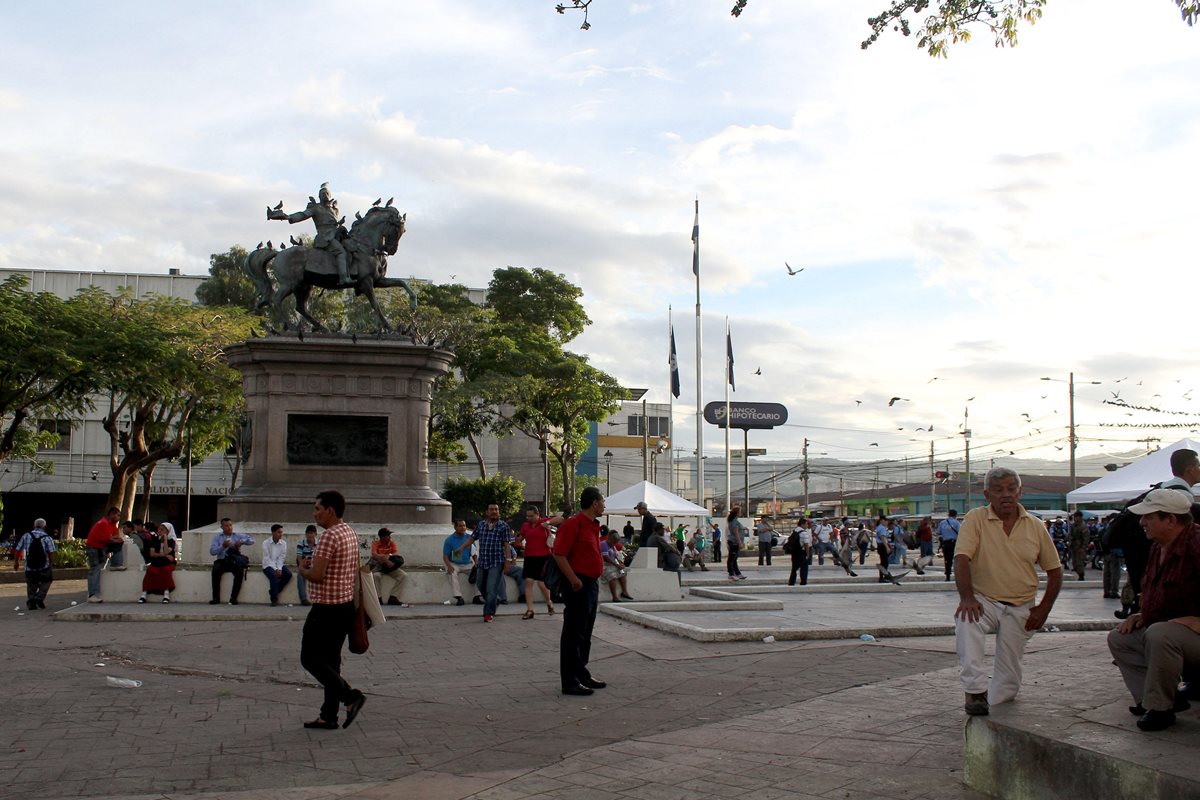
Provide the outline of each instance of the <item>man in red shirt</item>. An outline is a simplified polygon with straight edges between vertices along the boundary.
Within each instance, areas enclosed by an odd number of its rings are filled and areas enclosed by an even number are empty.
[[[101,571],[110,555],[113,563],[112,570],[124,570],[123,546],[125,542],[118,530],[117,523],[121,513],[119,508],[111,507],[107,514],[93,525],[86,539],[85,546],[88,566],[87,585],[89,603],[102,603],[100,595]]]
[[[523,576],[524,587],[522,593],[525,599],[527,607],[522,619],[532,619],[535,615],[533,590],[535,585],[539,588],[545,600],[548,613],[553,614],[554,610],[551,594],[542,579],[547,562],[552,554],[547,544],[551,524],[555,521],[549,517],[541,517],[537,507],[531,505],[526,508],[526,522],[522,525],[517,540],[517,545],[523,545],[524,551]]]
[[[301,664],[324,686],[324,700],[317,720],[303,723],[305,728],[337,729],[339,703],[346,706],[345,728],[353,722],[365,702],[365,694],[352,688],[341,675],[341,651],[353,623],[355,611],[354,599],[355,577],[359,567],[359,542],[354,530],[341,520],[345,510],[345,499],[338,491],[322,491],[317,497],[313,513],[314,521],[325,530],[317,542],[312,559],[301,562],[297,568],[306,581],[311,607],[303,628],[301,650]]]
[[[605,502],[602,494],[595,486],[583,489],[580,499],[580,512],[558,526],[552,554],[562,575],[564,604],[563,625],[560,640],[560,674],[563,694],[585,696],[605,687],[607,683],[592,677],[587,667],[590,653],[591,637],[598,606],[598,580],[604,570],[599,548],[599,517],[604,514]]]

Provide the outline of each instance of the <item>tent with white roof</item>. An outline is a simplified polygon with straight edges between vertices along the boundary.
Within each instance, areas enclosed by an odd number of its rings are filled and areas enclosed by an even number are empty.
[[[635,506],[640,502],[646,502],[649,512],[657,516],[707,517],[710,513],[707,509],[684,499],[649,481],[643,481],[616,493],[606,499],[605,514],[618,515],[636,515]]]
[[[1087,503],[1126,501],[1135,497],[1146,491],[1153,485],[1171,478],[1170,458],[1172,453],[1181,449],[1190,449],[1200,453],[1200,442],[1189,439],[1183,439],[1173,444],[1156,451],[1115,471],[1108,475],[1070,492],[1066,496],[1067,503],[1073,505]]]

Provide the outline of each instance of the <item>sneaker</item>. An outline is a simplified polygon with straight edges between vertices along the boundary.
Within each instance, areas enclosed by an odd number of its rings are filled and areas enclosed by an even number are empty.
[[[969,716],[984,716],[989,714],[989,705],[986,692],[984,693],[966,693],[964,709]]]
[[[456,603],[456,605],[461,606],[465,605],[465,601],[463,597],[458,595],[455,599]]]
[[[147,598],[143,596],[144,597],[139,597],[137,601],[139,604],[143,604],[147,603]]]
[[[37,607],[40,609],[45,610],[46,608],[44,601],[38,599],[37,603]]]
[[[211,605],[219,605],[220,603],[221,602],[217,599],[213,599],[209,601],[210,606]]]
[[[486,623],[491,623],[494,619],[493,615],[489,614],[485,614],[483,617],[483,621]]]
[[[449,600],[445,600],[447,601],[443,601],[443,605],[448,606],[452,605],[453,601]]]
[[[389,596],[386,604],[390,606],[396,606],[401,605],[399,599],[394,596]]]
[[[108,567],[112,571],[126,571],[127,567],[123,566],[114,566]]]
[[[483,605],[483,600],[481,596],[477,595],[473,598],[473,604],[479,605]]]
[[[104,601],[97,595],[92,595],[87,598],[87,603],[101,603]]]
[[[164,596],[162,599],[162,604],[170,604],[171,602],[170,598]]]

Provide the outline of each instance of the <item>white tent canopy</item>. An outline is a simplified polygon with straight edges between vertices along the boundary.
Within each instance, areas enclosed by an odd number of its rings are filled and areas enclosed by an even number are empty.
[[[1172,475],[1170,464],[1171,454],[1180,449],[1190,449],[1200,453],[1200,442],[1188,439],[1183,439],[1123,467],[1108,475],[1070,492],[1066,496],[1067,504],[1075,504],[1119,501],[1124,502],[1146,491],[1154,484],[1170,479]]]
[[[708,510],[682,498],[648,481],[643,481],[616,493],[606,499],[605,514],[620,515],[631,515],[636,514],[635,506],[640,502],[645,502],[650,512],[657,516],[681,516],[686,517],[709,516]]]

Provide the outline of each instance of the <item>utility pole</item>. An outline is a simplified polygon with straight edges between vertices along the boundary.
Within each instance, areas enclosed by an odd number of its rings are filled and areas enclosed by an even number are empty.
[[[936,473],[934,465],[934,444],[932,440],[930,443],[929,463],[931,487],[931,507],[931,514],[936,513]]]
[[[778,497],[776,479],[776,469],[774,465],[772,467],[772,476],[771,480],[772,490],[772,514],[778,514]]]
[[[965,471],[965,500],[964,513],[970,510],[971,500],[970,446],[971,431],[969,427],[969,420],[968,415],[969,409],[964,407],[964,432],[965,458],[964,473]]]
[[[807,516],[809,505],[809,474],[808,451],[808,438],[803,439],[803,451],[802,449],[803,461],[802,474],[804,493],[804,511]]]
[[[643,456],[643,480],[649,480],[649,455],[648,432],[647,402],[644,396],[642,400]]]
[[[743,428],[744,444],[743,442],[744,466],[744,480],[745,506],[746,514],[750,515],[749,469],[748,428]]]

